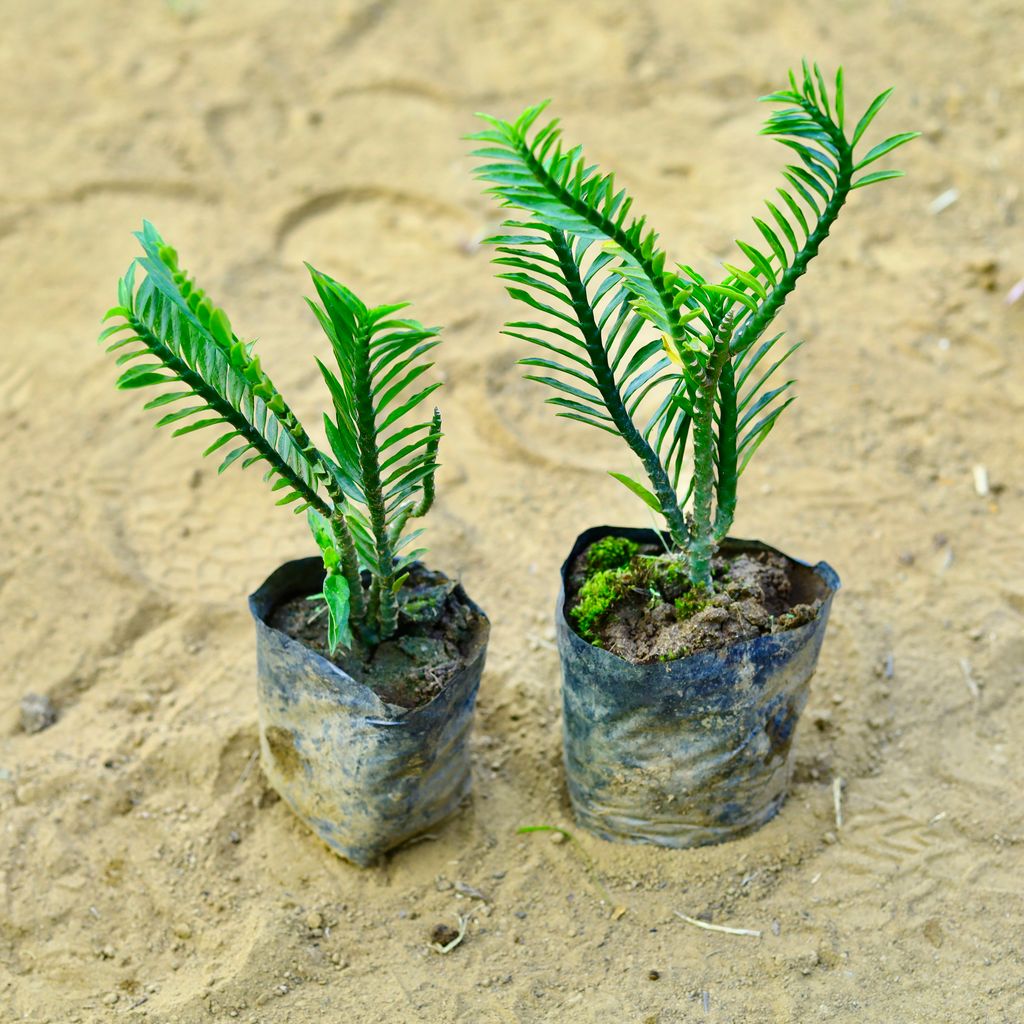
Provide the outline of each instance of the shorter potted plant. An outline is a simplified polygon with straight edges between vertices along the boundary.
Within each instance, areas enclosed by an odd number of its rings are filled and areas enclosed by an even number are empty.
[[[782,334],[765,338],[766,331],[812,260],[852,191],[901,174],[867,167],[918,133],[894,135],[859,157],[853,151],[890,92],[880,94],[847,137],[841,69],[831,98],[819,69],[804,67],[801,81],[791,74],[788,88],[764,98],[784,106],[763,128],[797,154],[776,201],[755,222],[762,244],[738,243],[744,261],[725,265],[726,278],[715,284],[687,265],[673,269],[644,218],[632,216],[632,200],[586,160],[580,148],[563,147],[558,122],[540,123],[545,104],[530,108],[514,124],[485,116],[489,128],[475,135],[480,176],[503,205],[525,211],[529,218],[505,222],[510,232],[493,239],[510,295],[530,309],[530,318],[508,323],[506,333],[540,348],[523,361],[533,378],[552,388],[558,414],[621,437],[643,465],[650,486],[619,473],[611,473],[665,520],[665,532],[599,526],[580,535],[563,566],[556,625],[563,670],[564,740],[570,798],[580,823],[605,838],[685,846],[721,841],[757,827],[776,813],[785,796],[791,769],[793,732],[805,703],[838,577],[827,565],[808,566],[761,543],[729,539],[740,475],[790,402],[791,379],[776,382],[774,374],[798,346],[779,346]]]
[[[245,340],[238,338],[225,315],[180,267],[176,253],[147,222],[138,236],[144,251],[119,283],[118,302],[104,317],[116,321],[100,334],[125,368],[116,383],[120,389],[162,388],[145,408],[165,410],[156,426],[173,426],[175,436],[209,428],[218,434],[203,454],[219,453],[220,467],[261,465],[281,504],[305,513],[321,556],[285,563],[249,598],[257,635],[259,726],[263,767],[271,783],[295,812],[340,855],[362,866],[452,814],[470,786],[468,738],[489,635],[489,621],[458,583],[420,563],[424,549],[412,547],[422,530],[409,527],[432,506],[441,420],[437,409],[427,418],[415,414],[439,383],[423,385],[427,354],[438,344],[438,331],[397,315],[406,304],[368,307],[340,283],[309,267],[319,302],[309,301],[330,342],[335,368],[316,360],[332,398],[332,410],[323,417],[329,451],[313,443]]]

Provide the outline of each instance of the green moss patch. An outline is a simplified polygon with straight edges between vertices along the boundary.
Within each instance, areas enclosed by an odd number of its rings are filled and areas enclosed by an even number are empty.
[[[577,602],[570,612],[580,635],[593,645],[597,639],[596,629],[618,601],[622,599],[630,584],[632,575],[628,567],[602,570],[589,575],[581,587],[577,597]]]
[[[639,545],[629,539],[621,537],[610,536],[600,539],[588,548],[586,556],[588,574],[597,572],[627,568],[639,551]]]
[[[712,597],[705,587],[691,585],[685,563],[677,557],[642,553],[640,545],[623,537],[605,537],[591,546],[584,556],[585,576],[569,614],[581,637],[596,646],[600,645],[600,630],[616,607],[634,592],[649,593],[651,607],[664,604],[674,607],[677,619],[681,621],[689,618],[708,606]]]

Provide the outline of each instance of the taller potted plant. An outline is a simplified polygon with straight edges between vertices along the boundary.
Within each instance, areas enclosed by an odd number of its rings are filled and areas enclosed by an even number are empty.
[[[788,88],[763,98],[780,105],[762,129],[797,155],[765,217],[754,219],[761,243],[737,242],[743,261],[725,265],[725,279],[712,283],[687,264],[673,267],[644,218],[632,215],[632,199],[586,160],[580,147],[564,147],[557,121],[540,122],[546,103],[528,109],[514,123],[483,115],[490,127],[471,137],[481,144],[479,176],[503,205],[526,211],[528,219],[506,221],[508,233],[492,238],[510,295],[534,314],[506,325],[506,333],[542,350],[522,360],[533,378],[553,389],[558,414],[621,437],[639,460],[649,483],[611,473],[665,521],[665,532],[609,527],[589,529],[578,538],[563,566],[556,625],[563,670],[565,756],[571,802],[581,824],[606,838],[684,846],[720,841],[753,829],[774,815],[784,798],[791,769],[793,731],[805,702],[838,578],[828,565],[808,566],[760,543],[730,539],[739,477],[790,402],[792,380],[776,381],[775,373],[796,349],[765,333],[813,259],[852,192],[903,173],[867,168],[918,133],[896,134],[858,156],[854,150],[891,91],[880,93],[847,136],[842,69],[830,97],[820,69],[804,65],[800,81],[791,72]]]
[[[438,409],[426,418],[418,409],[440,385],[420,379],[432,364],[424,358],[438,343],[438,331],[398,315],[406,303],[368,307],[347,288],[309,266],[318,301],[308,301],[329,341],[335,367],[316,359],[331,398],[331,412],[323,414],[326,449],[311,439],[253,352],[254,343],[238,337],[226,315],[179,265],[178,255],[147,222],[138,236],[144,250],[118,285],[118,304],[104,318],[116,321],[100,334],[125,368],[116,383],[120,389],[162,388],[144,407],[166,410],[155,426],[173,426],[175,436],[212,428],[218,436],[203,454],[220,453],[219,471],[259,464],[283,505],[304,513],[321,555],[282,564],[249,599],[257,633],[259,723],[263,770],[285,800],[336,852],[359,864],[369,864],[384,851],[433,826],[454,811],[470,786],[468,735],[485,656],[490,623],[457,582],[420,564],[424,549],[412,546],[423,530],[409,528],[432,507],[441,421]]]

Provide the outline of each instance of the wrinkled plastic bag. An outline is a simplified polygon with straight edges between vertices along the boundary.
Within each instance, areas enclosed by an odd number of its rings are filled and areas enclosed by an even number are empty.
[[[489,624],[483,612],[457,586],[456,593],[477,614],[478,632],[466,662],[440,693],[426,704],[410,710],[383,702],[373,691],[312,650],[266,623],[274,608],[294,597],[318,593],[325,575],[320,558],[291,561],[277,569],[248,600],[257,631],[259,727],[262,763],[269,782],[296,814],[339,855],[361,866],[368,866],[384,853],[449,818],[469,792],[471,781],[469,743],[475,700],[485,661]]]
[[[622,536],[643,544],[660,543],[654,531],[600,526],[580,535],[562,569],[562,587],[556,610],[556,631],[563,672],[563,737],[568,789],[575,816],[583,827],[608,840],[686,847],[718,843],[754,830],[775,816],[785,798],[792,770],[792,743],[798,719],[805,706],[834,595],[841,585],[837,574],[824,562],[812,567],[785,556],[792,566],[795,602],[822,600],[815,619],[799,627],[673,661],[637,665],[584,641],[565,617],[566,582],[573,562],[586,547],[605,536]],[[725,550],[776,550],[760,543],[728,538],[721,547]]]

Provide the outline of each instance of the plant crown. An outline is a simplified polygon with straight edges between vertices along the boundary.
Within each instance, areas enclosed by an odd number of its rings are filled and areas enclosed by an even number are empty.
[[[526,211],[529,219],[505,221],[506,233],[491,238],[511,296],[532,311],[529,318],[507,322],[505,333],[537,347],[541,351],[519,361],[531,370],[527,376],[558,392],[548,400],[562,416],[620,436],[644,465],[650,488],[621,473],[610,473],[664,518],[676,556],[686,563],[692,584],[712,589],[711,557],[734,520],[738,478],[793,397],[791,379],[776,383],[773,375],[799,345],[777,347],[783,334],[761,339],[828,234],[851,191],[903,174],[894,170],[860,172],[920,133],[895,134],[856,158],[853,151],[892,90],[876,96],[847,138],[842,68],[837,73],[831,101],[821,71],[804,63],[802,81],[789,74],[789,88],[761,98],[784,106],[768,118],[763,129],[797,155],[783,173],[787,185],[754,223],[762,240],[757,245],[737,241],[743,259],[723,266],[728,275],[718,284],[706,280],[689,265],[670,266],[645,218],[632,215],[632,200],[584,157],[581,147],[564,148],[558,119],[534,129],[548,103],[529,108],[513,123],[480,114],[490,127],[469,137],[482,145],[473,154],[484,162],[476,172],[503,205]],[[687,451],[692,455],[692,469],[684,476]]]
[[[373,645],[393,635],[397,627],[398,603],[409,565],[425,551],[409,548],[423,530],[406,530],[411,520],[425,516],[433,501],[441,418],[437,408],[427,420],[413,415],[440,383],[423,384],[422,375],[433,365],[423,357],[438,344],[438,330],[396,315],[407,303],[369,308],[345,287],[307,264],[319,302],[307,300],[330,342],[335,366],[316,360],[332,399],[332,411],[323,415],[327,450],[313,442],[253,353],[254,342],[238,338],[225,314],[179,265],[177,254],[147,221],[137,236],[144,250],[118,284],[118,302],[103,318],[115,321],[99,335],[124,369],[117,381],[118,389],[163,388],[144,408],[172,407],[154,425],[174,426],[173,437],[212,427],[219,435],[202,454],[221,453],[220,473],[237,462],[244,468],[262,462],[273,491],[283,491],[277,505],[294,505],[296,513],[306,512],[308,524],[322,554],[326,571],[322,599],[327,603],[330,650],[352,646],[354,630],[364,644]],[[135,281],[137,267],[146,273],[140,283]]]

